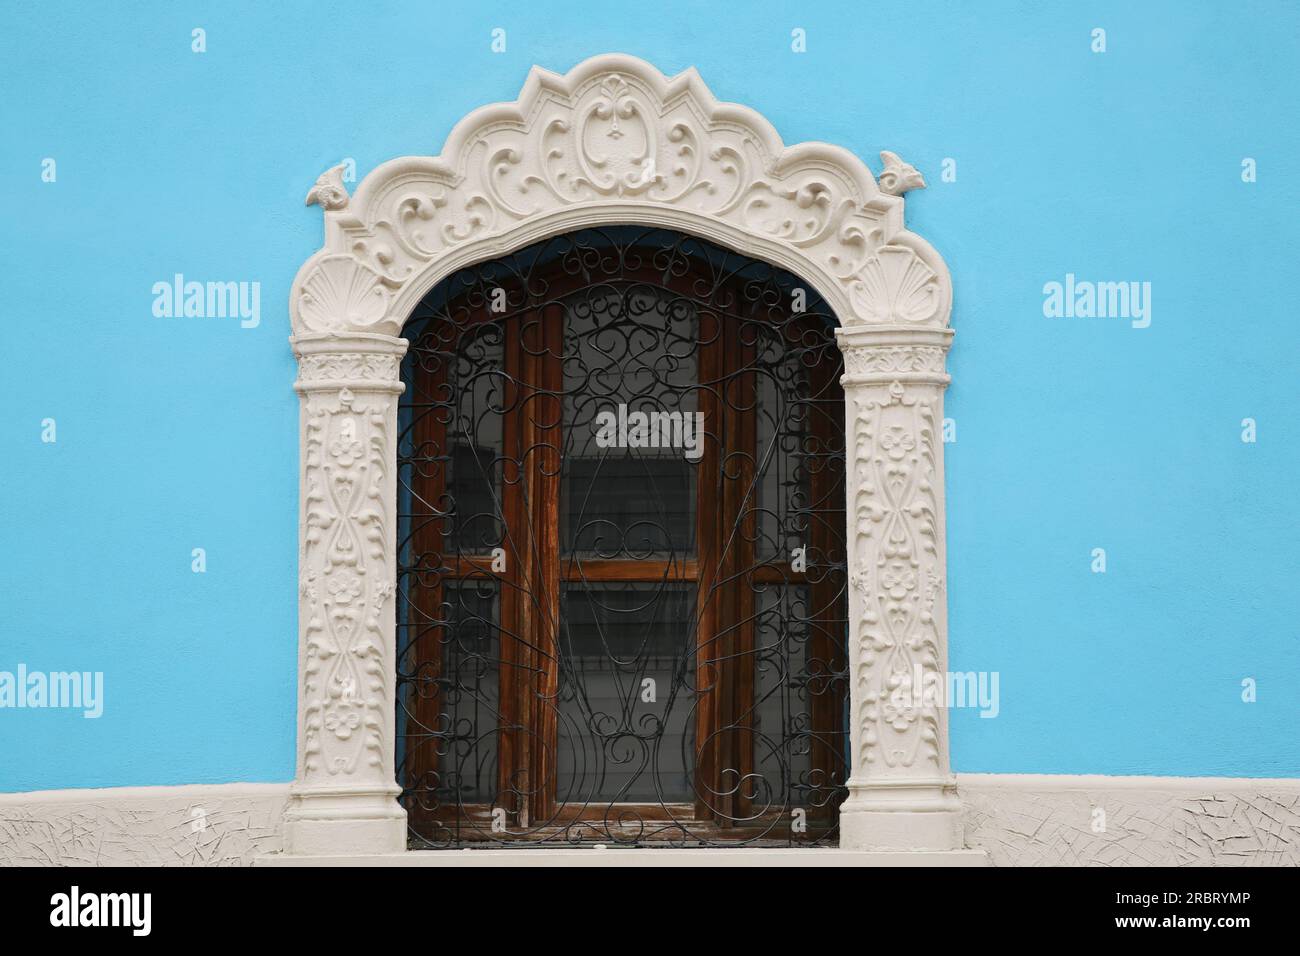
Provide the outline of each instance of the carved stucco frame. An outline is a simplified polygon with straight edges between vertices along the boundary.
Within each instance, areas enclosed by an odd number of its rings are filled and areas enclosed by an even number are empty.
[[[403,323],[423,296],[453,270],[561,233],[599,224],[643,224],[681,230],[782,267],[811,283],[841,319],[836,338],[845,356],[851,753],[850,795],[840,811],[842,848],[951,850],[962,846],[960,807],[949,766],[947,714],[939,702],[910,693],[917,681],[946,671],[945,535],[942,424],[952,283],[934,248],[904,228],[902,192],[925,185],[918,173],[889,152],[879,182],[853,153],[821,142],[785,147],[767,120],[746,107],[717,102],[693,68],[671,78],[633,56],[605,55],[586,60],[563,76],[534,67],[517,101],[478,108],[453,129],[440,156],[398,158],[372,171],[349,198],[338,166],[322,175],[306,200],[325,209],[325,245],[304,264],[292,286],[290,307],[301,400],[301,462],[298,761],[286,822],[287,850],[295,854],[389,853],[405,847],[405,814],[395,800],[395,438]]]

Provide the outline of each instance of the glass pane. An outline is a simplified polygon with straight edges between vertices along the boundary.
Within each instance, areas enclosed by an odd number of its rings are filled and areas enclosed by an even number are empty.
[[[622,288],[606,282],[567,301],[564,365],[564,411],[565,449],[562,478],[562,547],[566,553],[587,557],[637,559],[682,557],[695,553],[696,463],[703,447],[702,423],[696,412],[696,318],[694,306],[674,293],[635,282]]]
[[[499,502],[501,464],[500,447],[451,443],[448,465],[449,477],[448,492],[455,511],[452,521],[450,554],[483,554],[498,546],[502,536]]]
[[[490,580],[445,581],[440,590],[409,591],[413,602],[406,608],[408,623],[399,635],[399,732],[401,739],[399,778],[404,786],[415,791],[425,811],[472,803],[491,803],[497,790],[497,726],[499,714],[499,587]],[[423,595],[442,600],[420,601]]]
[[[847,732],[841,703],[847,690],[842,658],[842,620],[836,607],[815,607],[810,586],[777,586],[757,590],[755,631],[756,699],[754,731],[756,769],[763,782],[763,789],[755,794],[757,813],[772,806],[804,809],[813,818],[839,798],[846,775]]]
[[[491,803],[497,790],[497,735],[490,729],[497,727],[500,704],[498,692],[500,663],[499,590],[494,581],[466,580],[447,584],[445,605],[448,621],[441,645],[442,670],[437,679],[443,702],[437,794],[439,803]]]
[[[448,554],[482,554],[501,544],[503,533],[501,518],[501,467],[503,448],[502,416],[508,390],[503,361],[503,330],[498,324],[484,324],[464,329],[453,361],[445,399],[451,407],[450,425],[447,430],[447,498],[442,509],[451,511]]]
[[[625,457],[567,459],[565,465],[564,553],[591,558],[643,559],[686,556],[693,552],[695,480],[694,472],[681,460],[647,458],[629,455]]]
[[[445,697],[445,762],[440,776],[443,800],[470,803],[489,803],[497,789],[497,734],[481,730],[496,727],[500,711],[499,689],[500,646],[498,585],[487,581],[462,581],[449,584],[446,590],[450,621],[443,644],[443,676],[440,681]]]
[[[772,799],[779,808],[789,799],[791,808],[809,809],[805,802],[810,772],[810,734],[813,722],[807,686],[806,664],[809,632],[807,617],[806,590],[800,587],[773,587],[756,594],[757,615],[755,632],[757,705],[755,711],[755,762],[768,791],[757,795],[758,810],[769,809],[765,804]]]
[[[558,782],[560,803],[598,806],[618,802],[688,803],[694,799],[691,783],[693,756],[693,697],[695,587],[686,585],[612,584],[566,586],[561,609]]]

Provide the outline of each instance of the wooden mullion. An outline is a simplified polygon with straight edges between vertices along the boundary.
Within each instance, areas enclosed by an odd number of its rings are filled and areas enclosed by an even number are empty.
[[[723,406],[727,422],[728,479],[723,494],[723,533],[728,536],[726,547],[729,619],[727,623],[727,661],[723,676],[728,689],[726,723],[731,764],[726,765],[737,772],[727,783],[748,779],[754,768],[755,644],[755,600],[753,587],[754,547],[758,507],[756,482],[757,430],[753,341],[745,342],[745,333],[757,331],[742,320],[727,319],[726,360],[727,400]],[[734,795],[731,817],[740,818],[749,815],[752,800],[740,788]]]
[[[697,468],[696,547],[698,566],[696,621],[696,707],[694,787],[696,795],[695,808],[697,820],[724,815],[716,794],[721,791],[719,741],[722,695],[719,640],[722,606],[718,589],[722,569],[719,565],[721,529],[721,470],[723,430],[720,394],[722,383],[723,341],[720,317],[703,311],[698,318],[697,407],[704,421],[703,448]]]
[[[525,439],[522,414],[528,395],[520,323],[514,320],[504,325],[505,367],[503,430],[502,513],[505,527],[505,570],[500,574],[499,611],[500,657],[499,680],[500,726],[498,736],[498,799],[514,826],[527,827],[529,808],[517,794],[528,791],[531,713],[528,675],[533,663],[527,640],[532,625],[529,603],[531,532],[526,503],[528,489],[524,465]]]
[[[559,635],[560,589],[559,503],[561,474],[564,310],[560,305],[546,305],[528,325],[525,337],[532,369],[530,380],[535,386],[529,411],[525,416],[531,445],[528,452],[531,516],[534,533],[536,573],[530,589],[535,609],[533,648],[532,727],[538,743],[530,755],[533,820],[548,820],[555,812],[558,778]]]

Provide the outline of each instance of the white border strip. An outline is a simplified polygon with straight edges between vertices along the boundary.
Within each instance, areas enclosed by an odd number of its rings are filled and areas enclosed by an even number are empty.
[[[994,788],[1030,791],[1115,789],[1120,790],[1175,790],[1229,792],[1283,789],[1300,791],[1300,778],[1253,778],[1142,776],[966,773],[956,773],[958,789],[970,787],[984,789]]]

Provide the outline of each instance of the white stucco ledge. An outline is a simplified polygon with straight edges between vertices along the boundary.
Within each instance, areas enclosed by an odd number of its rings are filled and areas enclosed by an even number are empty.
[[[386,855],[335,852],[305,860],[287,851],[284,831],[290,784],[241,783],[61,790],[0,794],[0,866],[220,866],[271,865],[516,866],[675,866],[906,866],[979,865],[982,850],[992,866],[1300,866],[1300,779],[1069,775],[957,774],[963,813],[964,846],[978,852],[896,852],[825,848],[626,849],[548,848],[408,851]]]
[[[364,866],[431,867],[873,867],[988,867],[989,856],[982,850],[928,851],[857,851],[828,848],[585,848],[427,850],[378,855],[308,856],[282,854],[262,856],[253,861],[256,866],[285,867],[347,867]]]

